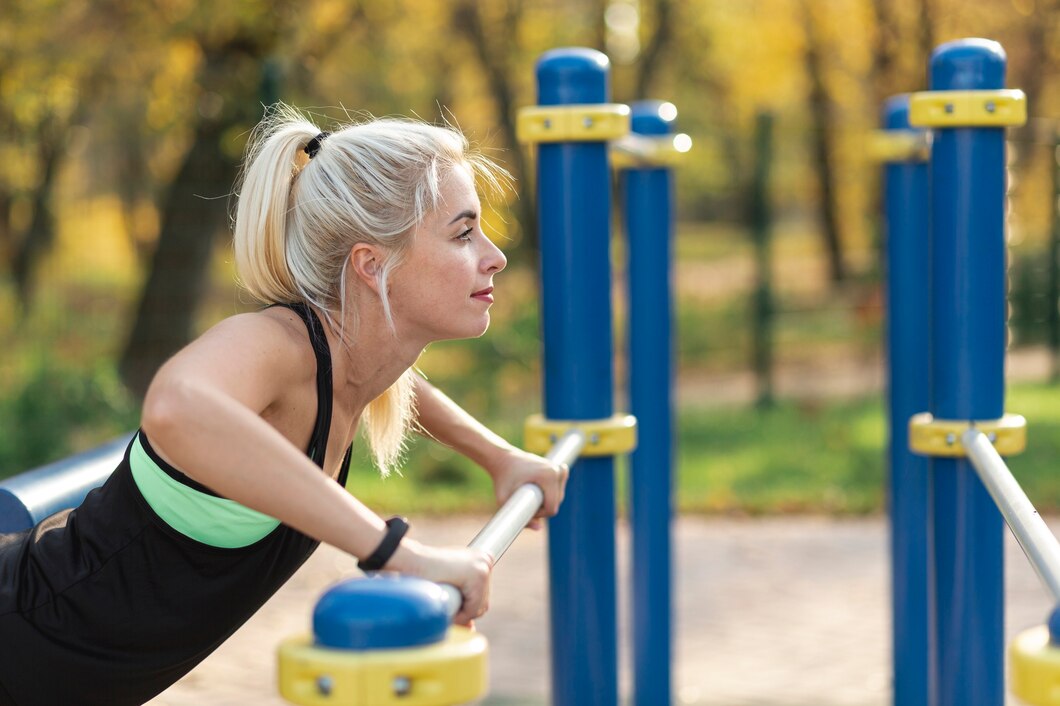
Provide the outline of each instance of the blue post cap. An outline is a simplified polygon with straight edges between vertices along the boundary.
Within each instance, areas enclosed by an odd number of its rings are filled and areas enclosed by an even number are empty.
[[[450,625],[446,609],[446,593],[438,584],[419,578],[395,575],[376,575],[344,581],[327,590],[318,601],[313,614],[313,629],[316,646],[352,650],[388,649],[419,646],[442,642]]]
[[[910,94],[897,94],[885,100],[882,110],[882,124],[885,129],[899,129],[903,130],[910,129],[909,114]]]
[[[666,135],[672,132],[677,115],[677,109],[672,103],[656,100],[645,100],[631,103],[631,128],[634,133],[645,135]]]
[[[610,61],[606,55],[594,49],[573,47],[550,50],[541,55],[536,65],[536,74],[538,85],[538,105],[594,104],[608,102]]]
[[[1005,87],[1006,55],[1001,45],[996,41],[978,38],[968,38],[941,44],[933,52],[930,63],[930,76],[929,85],[932,90],[978,90],[1001,89]]]

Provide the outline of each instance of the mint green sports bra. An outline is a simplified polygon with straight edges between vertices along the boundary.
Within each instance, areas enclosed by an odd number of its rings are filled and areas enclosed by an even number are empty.
[[[133,441],[129,459],[132,476],[143,497],[159,517],[174,530],[194,540],[211,546],[225,548],[239,548],[251,545],[268,535],[280,524],[278,520],[228,499],[203,492],[178,481],[163,469],[164,462],[150,446],[145,436],[140,432]]]

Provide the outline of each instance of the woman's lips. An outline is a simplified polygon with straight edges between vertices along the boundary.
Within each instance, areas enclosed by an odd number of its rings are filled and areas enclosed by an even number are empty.
[[[472,294],[471,297],[472,298],[489,303],[493,303],[494,300],[492,294],[494,287],[488,287],[488,288],[478,291]]]

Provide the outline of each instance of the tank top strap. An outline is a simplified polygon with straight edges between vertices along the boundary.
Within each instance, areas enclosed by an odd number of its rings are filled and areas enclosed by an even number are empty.
[[[307,329],[316,360],[317,415],[307,454],[317,465],[323,468],[330,430],[332,415],[333,387],[331,351],[322,325],[318,317],[311,307],[304,303],[299,302],[279,305],[290,309],[301,318]]]

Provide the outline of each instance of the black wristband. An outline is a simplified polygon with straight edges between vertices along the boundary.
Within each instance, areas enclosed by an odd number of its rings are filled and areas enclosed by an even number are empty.
[[[386,533],[381,542],[372,554],[358,562],[358,567],[364,572],[381,570],[396,550],[401,540],[409,528],[409,524],[404,518],[396,516],[386,520]]]

